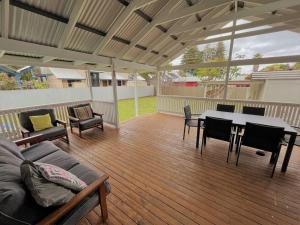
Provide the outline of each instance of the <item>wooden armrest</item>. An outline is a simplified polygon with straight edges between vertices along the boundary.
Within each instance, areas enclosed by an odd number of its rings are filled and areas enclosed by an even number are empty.
[[[41,134],[39,135],[37,135],[29,137],[14,141],[14,143],[18,146],[28,144],[28,143],[33,144],[38,143],[44,140],[43,135]]]
[[[69,212],[75,207],[83,200],[91,194],[103,186],[104,186],[104,181],[108,179],[108,175],[104,175],[99,178],[99,179],[95,181],[73,197],[69,202],[62,206],[39,222],[37,225],[51,225],[56,224],[58,220],[59,220]]]
[[[20,129],[21,133],[24,135],[25,134],[29,134],[30,132],[30,131],[21,126]]]
[[[104,114],[93,112],[93,115],[96,115],[101,117],[101,119]]]
[[[66,122],[58,119],[57,118],[56,122],[62,125],[66,128],[67,124]]]
[[[69,115],[69,119],[73,121],[74,122],[78,122],[79,120],[80,119],[70,116]]]

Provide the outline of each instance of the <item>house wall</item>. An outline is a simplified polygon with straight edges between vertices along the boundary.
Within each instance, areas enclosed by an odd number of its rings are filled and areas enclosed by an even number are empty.
[[[261,100],[266,101],[286,102],[293,103],[300,103],[300,80],[294,80],[290,79],[292,80],[266,80],[264,87],[263,95]]]

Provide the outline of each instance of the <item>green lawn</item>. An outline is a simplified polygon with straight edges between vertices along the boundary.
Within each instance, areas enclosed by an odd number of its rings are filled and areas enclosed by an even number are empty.
[[[118,101],[119,113],[119,118],[121,122],[134,118],[135,116],[134,99],[123,99],[125,100],[120,100]],[[138,102],[139,104],[139,115],[143,115],[152,113],[156,112],[156,97],[150,96],[152,97],[143,97],[139,98]]]

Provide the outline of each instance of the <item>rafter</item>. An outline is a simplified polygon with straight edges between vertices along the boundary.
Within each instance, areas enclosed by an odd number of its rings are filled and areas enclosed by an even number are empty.
[[[76,0],[75,2],[71,13],[67,24],[61,37],[57,46],[59,48],[64,48],[64,47],[74,28],[78,20],[78,19],[82,12],[84,8],[86,1],[87,0]],[[48,62],[55,59],[56,58],[50,57],[46,57],[41,60],[44,62]]]
[[[281,0],[279,1],[278,1],[266,4],[249,9],[241,9],[237,14],[238,19],[239,19],[251,16],[256,16],[262,14],[266,12],[272,12],[272,11],[286,8],[295,6],[300,5],[300,1],[298,0]],[[204,19],[199,23],[195,23],[188,26],[175,28],[170,31],[172,34],[176,34],[181,33],[186,31],[198,29],[204,26],[214,25],[220,23],[222,23],[228,21],[232,21],[234,16],[233,14],[229,14],[231,15],[226,15],[212,20],[208,20]]]
[[[154,2],[158,0],[148,0],[150,1],[142,0],[134,0],[129,3],[129,4],[124,10],[118,17],[114,22],[113,24],[105,36],[99,43],[93,53],[94,54],[101,54],[101,53],[110,41],[112,38],[119,30],[133,12],[136,10]]]
[[[169,0],[167,4],[160,10],[151,22],[147,24],[144,28],[135,35],[128,46],[124,47],[119,54],[120,59],[121,58],[125,56],[128,52],[132,50],[135,46],[139,42],[148,34],[149,34],[156,25],[156,21],[155,18],[165,14],[177,5],[182,0]],[[161,34],[164,35],[166,34]]]

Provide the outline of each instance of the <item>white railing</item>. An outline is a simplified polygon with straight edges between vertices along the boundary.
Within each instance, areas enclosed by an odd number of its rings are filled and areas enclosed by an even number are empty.
[[[0,110],[0,136],[4,136],[6,138],[13,140],[21,138],[20,125],[18,117],[18,114],[21,112],[37,109],[46,108],[50,108],[54,109],[54,111],[56,118],[64,121],[68,123],[69,122],[68,117],[67,106],[70,106],[85,103],[91,103],[95,111],[104,114],[104,121],[111,124],[115,124],[114,117],[114,108],[113,103],[102,102],[96,101],[97,102],[85,101],[78,101],[74,102],[70,102],[55,104],[51,104],[43,105],[28,107],[12,109],[4,110]]]
[[[157,96],[157,108],[158,112],[177,114],[183,114],[183,107],[188,104],[191,106],[192,112],[197,113],[202,113],[207,110],[211,110],[216,109],[217,104],[230,104],[235,105],[235,111],[241,113],[243,106],[264,107],[266,111],[265,110],[265,115],[271,117],[277,117],[281,118],[285,121],[291,125],[300,126],[300,104],[285,103],[273,102],[251,101],[247,100],[232,100],[214,99],[202,98],[198,97],[178,96]]]

